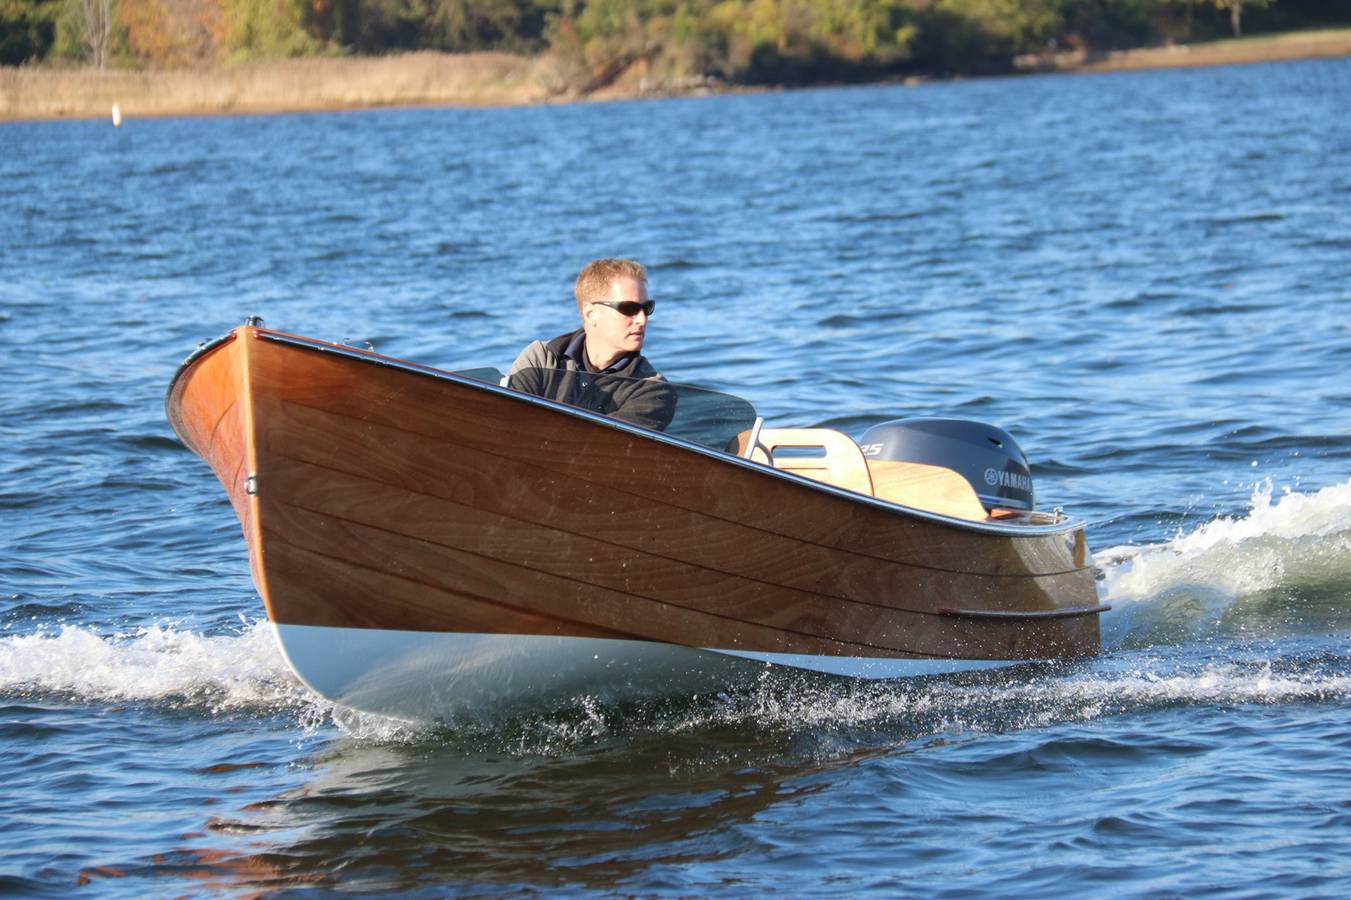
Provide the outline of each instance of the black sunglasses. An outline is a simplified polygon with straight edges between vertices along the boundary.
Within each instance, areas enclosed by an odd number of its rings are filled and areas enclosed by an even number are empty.
[[[613,301],[593,301],[594,303],[614,309],[622,315],[631,318],[637,315],[640,310],[648,316],[653,314],[656,304],[655,300],[650,299],[641,303],[634,301],[617,302]]]

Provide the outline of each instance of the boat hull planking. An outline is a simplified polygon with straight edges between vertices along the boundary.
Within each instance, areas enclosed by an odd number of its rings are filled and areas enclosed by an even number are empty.
[[[456,656],[511,644],[549,648],[535,653],[552,667],[606,680],[590,663],[567,664],[579,647],[633,645],[607,653],[620,669],[730,673],[771,664],[858,677],[878,677],[1093,655],[1099,650],[1098,596],[1081,523],[1023,524],[977,523],[898,506],[600,416],[372,353],[245,326],[189,359],[171,386],[167,408],[178,435],[210,464],[230,498],[245,533],[254,581],[278,630],[309,629],[345,648],[362,635],[383,648],[382,634],[427,636],[388,640],[411,647],[389,671],[416,671],[447,710],[456,685],[481,701],[492,696],[456,672],[490,670]],[[382,663],[335,679],[321,676],[324,638],[279,639],[300,676],[329,698],[377,713],[400,707],[366,700]],[[443,676],[423,665],[431,646],[442,659]],[[514,684],[542,685],[533,675]]]

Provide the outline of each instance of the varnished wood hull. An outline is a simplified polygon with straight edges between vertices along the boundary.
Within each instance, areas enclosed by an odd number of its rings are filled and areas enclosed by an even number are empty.
[[[511,638],[587,639],[660,656],[712,672],[773,664],[873,677],[1095,654],[1099,645],[1097,594],[1081,525],[1071,522],[1040,526],[963,523],[842,491],[722,453],[511,391],[359,351],[245,326],[188,361],[171,386],[167,409],[179,437],[209,463],[225,487],[244,529],[254,580],[279,635],[306,634],[305,651],[287,650],[299,674],[326,695],[364,709],[381,706],[313,676],[326,633],[336,642],[386,634],[461,636],[421,659],[471,645],[463,636],[487,636],[498,654]],[[449,712],[486,681],[445,680],[438,689]],[[591,645],[556,640],[534,643],[552,666]],[[365,671],[356,663],[344,683],[373,683],[388,660]],[[447,658],[417,669],[423,682],[458,662]],[[511,693],[539,692],[539,673],[513,686]],[[642,667],[625,664],[623,682],[643,681]],[[394,713],[423,717],[417,703]]]

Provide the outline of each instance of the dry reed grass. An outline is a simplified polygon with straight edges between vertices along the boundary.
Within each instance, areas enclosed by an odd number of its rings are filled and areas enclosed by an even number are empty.
[[[98,70],[37,67],[0,68],[0,119],[36,119],[107,116],[115,102],[125,117],[321,110],[401,105],[511,105],[543,102],[560,89],[549,60],[498,53],[452,54],[421,52],[387,57],[318,58],[249,63],[198,70]]]

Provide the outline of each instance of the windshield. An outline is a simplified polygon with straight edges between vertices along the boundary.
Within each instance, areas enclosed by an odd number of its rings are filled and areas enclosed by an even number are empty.
[[[478,367],[469,369],[451,371],[451,374],[470,379],[498,385],[504,377],[502,372],[494,367]]]
[[[659,380],[555,369],[525,368],[514,373],[507,379],[507,386],[515,390],[605,415],[719,450],[727,450],[739,433],[752,427],[756,416],[755,408],[744,399],[711,390]]]

